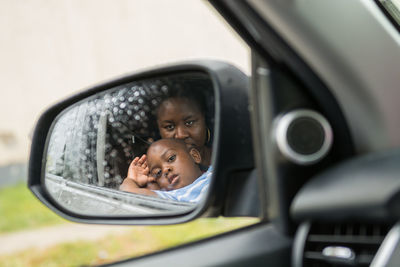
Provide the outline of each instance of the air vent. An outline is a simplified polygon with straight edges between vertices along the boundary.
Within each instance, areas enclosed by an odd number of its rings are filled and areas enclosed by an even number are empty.
[[[302,262],[302,264],[294,264],[297,266],[308,266],[312,267],[329,266],[369,266],[383,241],[390,229],[390,225],[372,224],[353,224],[337,224],[333,225],[325,224],[308,224],[302,225],[304,237],[297,236],[296,239],[299,238],[306,242],[302,245],[304,253],[301,258],[296,260],[296,263]],[[299,250],[298,246],[294,249]]]

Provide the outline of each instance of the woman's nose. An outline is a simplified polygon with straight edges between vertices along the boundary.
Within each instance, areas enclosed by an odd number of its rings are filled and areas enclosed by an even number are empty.
[[[176,129],[174,138],[177,139],[184,139],[188,137],[189,136],[187,130],[182,127],[177,127]]]

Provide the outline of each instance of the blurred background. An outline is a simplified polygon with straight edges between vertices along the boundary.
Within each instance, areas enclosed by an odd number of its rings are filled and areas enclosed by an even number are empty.
[[[200,220],[181,226],[169,226],[169,232],[177,231],[187,233],[174,240],[165,235],[165,227],[99,227],[81,228],[53,214],[40,204],[26,188],[26,172],[30,143],[30,138],[35,122],[43,111],[52,104],[87,87],[120,75],[168,63],[197,59],[217,59],[232,63],[246,73],[250,73],[250,50],[206,1],[190,0],[92,0],[72,1],[28,0],[10,1],[2,0],[0,4],[0,80],[1,84],[0,97],[0,266],[75,266],[97,264],[152,251],[185,242],[191,241],[248,224],[254,221],[222,219]],[[106,242],[103,247],[98,246],[107,234],[112,234],[118,241],[116,247],[104,250],[111,242]],[[80,259],[76,254],[65,256],[77,250],[89,257],[77,262],[64,262],[65,257]],[[51,233],[59,239],[42,245],[38,236]],[[75,239],[71,239],[72,234],[61,236],[61,232],[70,233],[89,232],[88,228],[97,233],[90,237],[78,234]],[[134,243],[142,237],[147,243]],[[153,247],[147,244],[150,239]],[[165,240],[160,242],[159,235]],[[123,235],[128,241],[121,237],[121,230]],[[32,241],[30,246],[29,239],[30,234]],[[113,254],[112,249],[119,252]],[[158,237],[153,240],[150,236]],[[97,248],[92,247],[97,243]]]
[[[22,0],[18,1],[0,1],[0,67],[1,77],[0,102],[0,166],[26,162],[29,148],[29,135],[37,118],[49,105],[89,86],[122,74],[177,61],[196,59],[218,59],[230,62],[249,74],[249,49],[219,16],[206,1],[192,0],[188,1],[176,0],[160,1],[152,0],[86,0],[80,1]]]

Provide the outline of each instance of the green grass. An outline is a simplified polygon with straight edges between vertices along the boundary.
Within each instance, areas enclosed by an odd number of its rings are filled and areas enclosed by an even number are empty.
[[[49,267],[78,266],[97,265],[147,254],[190,242],[202,239],[258,222],[258,219],[250,218],[203,218],[195,221],[179,225],[163,226],[134,226],[124,234],[114,234],[97,241],[83,241],[61,244],[48,248],[43,249],[33,248],[13,254],[0,256],[0,267],[38,266]],[[11,187],[0,189],[0,234],[63,223],[67,223],[67,221],[55,214],[42,204],[27,188],[24,183]]]
[[[51,211],[46,207],[30,192],[25,184],[18,184],[18,185],[0,189],[0,212],[1,216],[0,223],[0,233],[3,233],[22,230],[31,229],[39,227],[57,224],[67,222],[65,220]]]
[[[32,249],[26,251],[11,255],[0,257],[0,267],[38,266],[49,267],[79,266],[96,265],[108,263],[128,258],[140,256],[182,244],[194,241],[246,226],[258,222],[258,219],[250,218],[218,218],[216,219],[199,219],[195,221],[179,225],[165,226],[134,226],[125,234],[111,235],[95,242],[89,242],[85,241],[62,244],[42,250]]]

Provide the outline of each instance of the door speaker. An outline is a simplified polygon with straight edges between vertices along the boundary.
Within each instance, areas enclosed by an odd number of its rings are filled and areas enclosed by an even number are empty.
[[[326,156],[333,142],[333,135],[331,127],[329,123],[320,113],[306,109],[297,109],[289,112],[277,118],[275,122],[275,132],[274,137],[278,148],[284,157],[293,162],[300,165],[307,165],[315,163],[319,161]]]

